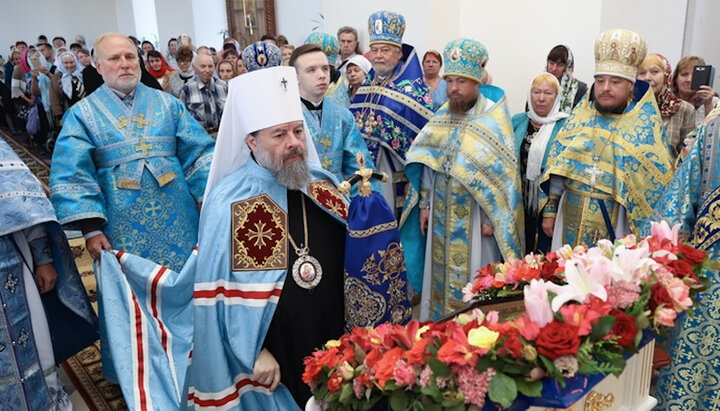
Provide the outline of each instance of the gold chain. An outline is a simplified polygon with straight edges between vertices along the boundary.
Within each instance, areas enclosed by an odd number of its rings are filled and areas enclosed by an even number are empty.
[[[288,228],[288,237],[297,255],[300,256],[309,253],[309,236],[307,223],[306,208],[303,192],[300,192],[302,208],[303,213],[304,235],[304,241],[303,248],[298,247],[291,235]]]

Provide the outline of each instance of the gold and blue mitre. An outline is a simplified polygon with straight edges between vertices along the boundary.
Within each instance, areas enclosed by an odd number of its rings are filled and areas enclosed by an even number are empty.
[[[370,42],[370,47],[374,44],[383,43],[393,45],[398,47],[402,47],[402,38],[406,26],[404,17],[398,13],[387,11],[379,11],[370,15],[368,22],[368,26]]]
[[[249,72],[264,68],[280,66],[282,63],[282,52],[276,45],[269,43],[260,41],[249,45],[242,52],[241,58],[245,64],[248,71]]]
[[[645,57],[647,53],[647,40],[641,35],[633,31],[622,29],[611,29],[600,34],[596,40],[594,50],[596,64],[595,75],[609,75],[624,78],[634,83],[637,77],[638,67]]]
[[[471,79],[481,83],[485,70],[484,68],[488,60],[488,53],[486,47],[479,42],[471,39],[461,38],[452,41],[448,43],[444,50],[445,69],[443,77],[451,75],[459,76]]]
[[[331,65],[334,65],[338,55],[339,51],[339,45],[338,41],[336,37],[326,33],[318,32],[313,32],[305,39],[305,44],[313,44],[319,46],[326,55]]]

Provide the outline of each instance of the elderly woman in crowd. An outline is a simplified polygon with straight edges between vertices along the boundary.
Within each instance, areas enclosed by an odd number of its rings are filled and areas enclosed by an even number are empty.
[[[674,158],[677,157],[683,146],[684,139],[695,127],[695,108],[689,103],[682,100],[674,94],[671,88],[671,65],[665,57],[659,54],[648,54],[642,62],[638,71],[638,79],[649,82],[658,104],[666,132],[667,140]]]
[[[681,99],[688,102],[694,106],[695,110],[695,125],[696,127],[702,124],[706,116],[720,100],[714,90],[708,86],[702,85],[698,91],[691,89],[692,75],[695,65],[706,65],[703,58],[696,56],[686,56],[679,61],[672,76],[672,91]]]
[[[539,202],[541,193],[539,182],[545,167],[549,150],[555,137],[569,115],[559,109],[562,97],[560,93],[561,87],[556,77],[549,73],[542,73],[533,79],[528,95],[528,111],[517,114],[512,117],[512,121],[518,154],[522,186],[525,217],[526,253],[537,251],[548,252],[551,244],[550,238],[546,236],[540,227],[539,208]]]
[[[174,72],[170,78],[170,92],[176,97],[178,97],[182,89],[187,82],[194,77],[195,73],[192,67],[192,60],[194,56],[192,48],[188,46],[183,46],[176,52],[176,58],[178,66],[178,70]]]
[[[62,117],[67,109],[82,99],[86,95],[85,91],[80,64],[74,55],[70,51],[62,54],[59,58],[61,64],[57,67],[57,71],[51,81],[50,98],[52,113],[54,117],[57,127],[62,127]]]
[[[358,89],[366,79],[368,73],[372,67],[370,61],[362,55],[358,54],[349,59],[346,65],[346,77],[348,81],[348,94],[351,101]]]
[[[424,79],[428,86],[430,91],[434,106],[434,111],[436,111],[448,100],[447,91],[447,87],[444,79],[439,75],[442,64],[442,59],[440,53],[433,50],[431,50],[426,52],[423,57],[422,64]]]
[[[149,74],[153,76],[158,82],[164,91],[170,92],[170,79],[174,72],[173,68],[168,64],[162,54],[156,50],[151,50],[147,52],[147,61],[146,68]]]
[[[561,45],[557,45],[551,49],[547,57],[546,71],[554,75],[560,84],[560,89],[559,93],[560,101],[559,106],[561,111],[569,114],[586,93],[588,88],[585,83],[573,77],[574,65],[574,58],[572,52],[567,46]]]

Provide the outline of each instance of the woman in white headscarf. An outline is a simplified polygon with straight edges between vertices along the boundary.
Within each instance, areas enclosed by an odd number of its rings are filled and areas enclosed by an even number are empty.
[[[59,63],[57,66],[57,71],[52,79],[50,96],[52,113],[59,128],[62,126],[62,117],[65,111],[85,96],[85,90],[83,82],[82,68],[77,59],[71,52],[65,52],[58,57]]]
[[[526,253],[537,251],[549,251],[550,239],[545,235],[540,227],[541,221],[538,217],[541,192],[539,182],[545,167],[549,150],[555,137],[569,115],[559,109],[562,98],[560,94],[560,85],[555,76],[549,73],[542,73],[533,79],[528,95],[528,111],[513,115],[512,122],[515,136],[523,193],[523,200],[525,215]]]
[[[372,67],[368,59],[362,55],[358,54],[349,59],[346,66],[346,76],[348,83],[348,94],[351,101],[353,97],[366,78],[368,73]]]

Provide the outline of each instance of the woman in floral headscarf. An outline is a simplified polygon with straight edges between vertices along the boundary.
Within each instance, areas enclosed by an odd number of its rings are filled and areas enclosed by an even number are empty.
[[[684,138],[695,128],[695,110],[692,105],[676,96],[672,90],[671,65],[665,57],[659,54],[648,54],[640,65],[638,72],[638,79],[649,82],[658,104],[666,132],[667,142],[675,159],[683,147]]]
[[[568,47],[563,45],[557,45],[551,49],[547,57],[546,71],[554,75],[560,83],[560,94],[559,92],[560,103],[559,108],[561,112],[570,113],[574,107],[578,104],[587,91],[587,84],[573,77],[574,65],[574,58],[572,53]]]

